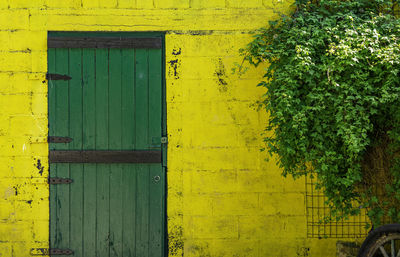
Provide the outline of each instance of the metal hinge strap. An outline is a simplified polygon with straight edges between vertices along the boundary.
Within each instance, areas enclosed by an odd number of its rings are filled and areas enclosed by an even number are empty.
[[[69,178],[61,178],[55,177],[53,178],[49,178],[48,181],[49,184],[69,184],[73,182],[73,180]]]
[[[66,80],[64,81],[70,80],[73,78],[69,76],[64,74],[65,75],[59,74],[47,73],[46,75],[46,79],[49,80]]]
[[[69,137],[52,136],[49,136],[48,139],[48,143],[69,143],[73,141],[73,139]]]
[[[74,251],[70,249],[66,249],[48,248],[32,248],[30,252],[30,255],[36,256],[40,256],[57,255],[73,255],[74,253]]]

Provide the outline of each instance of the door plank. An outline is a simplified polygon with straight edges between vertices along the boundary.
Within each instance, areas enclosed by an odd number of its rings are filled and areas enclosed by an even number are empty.
[[[70,235],[69,226],[70,222],[69,207],[69,199],[70,189],[69,185],[57,186],[57,199],[56,197],[58,211],[57,212],[57,217],[58,221],[57,228],[57,232],[58,236],[57,240],[59,248],[65,248],[69,247],[70,241]],[[55,90],[56,92],[55,125],[57,123],[56,132],[59,136],[69,136],[69,82],[61,80],[57,82]],[[68,65],[69,59],[69,54],[68,49],[57,49],[55,53],[56,55],[56,73],[63,74],[69,74],[69,69]],[[65,178],[69,178],[70,175],[69,170],[69,164],[59,164],[57,167],[57,176]],[[55,149],[63,149],[67,150],[69,148],[68,144],[56,144]]]
[[[54,116],[55,115],[54,129],[57,134],[53,136],[69,136],[69,81],[59,80],[54,81],[55,85],[55,98],[56,100]],[[56,57],[55,69],[55,73],[64,74],[68,74],[69,70],[68,64],[69,58],[69,54],[68,49],[58,49],[55,53]],[[54,149],[63,150],[68,150],[68,144],[56,144]]]
[[[121,149],[122,145],[122,99],[122,62],[121,49],[109,49],[109,101],[110,105],[109,110],[110,117],[109,122],[109,149],[114,150]],[[123,206],[122,197],[122,189],[124,185],[122,182],[122,168],[123,164],[110,165],[110,232],[110,256],[122,256],[122,210]]]
[[[161,49],[148,49],[149,81],[149,115],[149,124],[148,128],[150,139],[155,138],[160,138],[162,135],[162,125],[160,121],[162,120],[162,83],[161,74],[162,74],[161,53]],[[151,145],[154,147],[161,148],[161,145]]]
[[[95,124],[95,102],[96,104],[95,95],[95,54],[94,49],[83,49],[82,59],[83,71],[83,86],[82,84],[83,92],[83,149],[91,150],[95,149],[95,133],[96,129]]]
[[[148,133],[149,127],[149,112],[148,107],[149,103],[148,86],[149,79],[148,78],[149,71],[148,60],[148,49],[136,49],[135,52],[136,69],[135,76],[135,91],[136,129],[135,133],[136,139],[136,147],[140,149],[144,149],[149,147],[149,137]],[[137,169],[138,172],[137,177],[138,181],[137,188],[136,231],[136,252],[138,256],[148,256],[149,248],[149,203],[148,205],[149,197],[149,174],[148,165],[138,164]]]
[[[69,82],[70,89],[69,90],[69,113],[74,115],[70,115],[69,128],[70,129],[69,134],[73,141],[69,143],[69,149],[82,149],[82,142],[83,112],[82,99],[83,95],[82,88],[82,49],[69,49],[69,74],[72,78]],[[83,250],[83,206],[84,202],[83,195],[84,188],[83,181],[83,164],[70,164],[70,178],[74,181],[70,186],[70,234],[71,236],[69,249],[73,249],[75,256],[82,256]]]
[[[109,150],[117,150],[121,149],[122,137],[122,132],[121,134],[122,126],[122,84],[121,49],[110,49],[109,52],[109,110],[109,127],[110,131],[109,136]]]
[[[57,187],[51,186],[49,187],[50,195],[50,206],[53,208],[50,208],[50,247],[56,247],[57,231],[57,223],[56,225],[57,217]],[[49,106],[49,124],[52,124],[49,127],[49,135],[55,135],[55,113],[54,113],[56,106],[55,82],[48,80],[49,96],[48,102]],[[56,68],[55,65],[56,62],[55,49],[49,49],[48,54],[48,69],[49,73],[55,73]],[[55,177],[57,176],[56,165],[50,163],[49,168],[50,177],[54,176]],[[54,149],[54,144],[49,144],[49,149]]]
[[[51,247],[55,248],[58,244],[58,238],[57,233],[58,231],[57,226],[58,228],[57,219],[57,210],[59,209],[58,205],[57,196],[57,187],[55,186],[49,185],[50,201],[50,207],[51,205],[50,212],[50,247]],[[56,177],[57,175],[57,165],[55,164],[51,164],[49,165],[50,171],[50,176],[52,176]]]
[[[51,185],[57,187],[57,195],[56,199],[57,203],[57,245],[60,248],[68,248],[70,244],[70,232],[69,228],[70,222],[70,203],[69,199],[70,191],[70,185],[65,184],[63,185]],[[57,174],[59,177],[68,178],[70,177],[69,170],[69,164],[57,164]]]
[[[135,104],[135,72],[135,60],[134,62],[135,53],[133,49],[122,49],[122,80],[122,131],[121,135],[123,139],[121,149],[124,150],[130,150],[136,148],[135,143],[135,117],[136,113]]]
[[[123,249],[123,257],[129,257],[140,256],[136,254],[136,232],[137,228],[136,223],[136,213],[137,201],[136,197],[137,193],[137,165],[123,165],[122,173],[122,177],[125,185],[130,185],[123,187],[123,221],[122,219],[123,227],[122,241]]]
[[[149,187],[149,207],[150,205],[149,214],[149,240],[149,256],[162,256],[162,252],[163,214],[164,182],[164,178],[162,174],[162,168],[160,164],[151,164],[149,167],[150,176]],[[161,55],[162,53],[160,49],[148,49],[149,58],[148,56],[149,64],[149,115],[149,133],[151,138],[156,137],[162,137],[162,125],[160,121],[162,120],[162,80],[161,76],[162,72]]]
[[[122,129],[121,133],[123,140],[122,139],[121,149],[125,150],[136,149],[135,122],[136,113],[135,84],[135,49],[122,49],[122,98]],[[123,192],[123,213],[122,222],[123,226],[122,237],[123,257],[129,257],[137,256],[136,252],[136,207],[137,201],[136,197],[137,191],[137,165],[122,164],[122,178],[124,182]]]
[[[109,256],[110,232],[109,234],[110,228],[110,164],[96,164],[96,173],[97,177],[96,192],[96,228],[97,232],[96,239],[96,248],[98,257],[103,256]]]
[[[72,142],[68,143],[69,149],[82,149],[82,136],[83,110],[82,101],[83,97],[82,76],[82,49],[69,49],[69,74],[72,78],[69,82],[69,113],[73,115],[69,115],[69,135],[72,139]]]
[[[122,178],[122,174],[123,164],[117,164],[111,165],[110,182],[110,256],[122,256],[122,247],[123,211],[123,197],[122,190],[125,184],[123,182]]]
[[[144,257],[149,256],[149,193],[149,183],[150,179],[149,172],[149,165],[141,164],[137,164],[137,182],[138,180],[136,194],[137,198],[136,207],[137,207],[136,212],[136,252],[137,256],[142,256]]]
[[[109,92],[109,49],[96,49],[96,125],[96,150],[108,150],[109,146],[109,98],[108,100]],[[97,247],[97,256],[109,256],[109,248],[110,236],[109,231],[110,213],[109,184],[110,166],[107,164],[96,164],[97,173],[96,198],[96,213]]]
[[[98,257],[96,249],[96,240],[97,236],[96,229],[97,220],[96,211],[97,210],[96,205],[96,164],[84,164],[83,181],[84,187],[83,202],[84,200],[83,209],[84,214],[83,219],[83,231],[84,235],[83,248],[83,253],[82,257]]]
[[[82,54],[83,100],[83,149],[95,149],[95,68],[95,54],[94,49],[83,49]],[[84,236],[83,243],[83,253],[82,257],[96,257],[96,176],[96,164],[83,164],[83,186],[84,190],[83,195],[83,232]]]
[[[149,204],[150,208],[149,213],[149,220],[152,222],[149,222],[149,244],[150,242],[149,251],[149,256],[162,256],[163,243],[162,239],[163,231],[163,219],[164,221],[163,212],[164,207],[163,202],[163,197],[164,193],[165,185],[164,183],[165,179],[163,175],[162,168],[160,164],[153,164],[149,165],[150,173],[150,180],[151,180],[149,189],[150,195]]]
[[[136,140],[136,149],[145,149],[149,147],[148,133],[149,119],[149,113],[148,107],[149,103],[148,98],[149,98],[148,93],[148,69],[149,71],[148,62],[148,49],[136,49],[135,52],[136,69],[135,76],[135,105],[136,119],[135,123],[136,127],[135,134]]]
[[[49,93],[48,97],[49,113],[49,124],[51,124],[51,126],[49,126],[49,135],[51,136],[55,136],[56,128],[55,116],[56,104],[56,81],[48,80],[48,89]],[[56,58],[55,49],[49,49],[48,52],[48,72],[51,73],[55,73],[56,71]],[[55,145],[53,144],[49,144],[49,149],[53,151]]]
[[[83,195],[84,189],[83,164],[70,164],[70,177],[73,181],[73,183],[69,185],[71,191],[70,192],[70,234],[71,236],[69,249],[73,249],[76,256],[82,256],[83,250],[84,230],[83,232],[84,220],[84,200]]]
[[[96,67],[95,76],[95,89],[96,95],[95,104],[96,130],[95,128],[96,141],[95,150],[108,150],[109,124],[109,104],[108,100],[109,90],[108,84],[109,86],[108,55],[109,49],[96,49],[95,62]]]

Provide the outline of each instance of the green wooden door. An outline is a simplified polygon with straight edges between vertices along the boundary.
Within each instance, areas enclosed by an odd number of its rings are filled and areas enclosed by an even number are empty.
[[[80,42],[101,42],[98,37],[64,39],[55,36],[55,41],[60,40],[65,44],[49,43],[48,55],[49,117],[50,178],[60,178],[57,184],[50,184],[50,249],[69,249],[74,252],[73,256],[86,257],[147,257],[164,256],[165,175],[161,161],[161,139],[163,135],[162,108],[162,49],[153,44],[148,48],[139,42],[152,40],[148,38],[126,44],[112,44],[113,38],[107,37],[99,37],[110,44],[85,44],[79,48]]]

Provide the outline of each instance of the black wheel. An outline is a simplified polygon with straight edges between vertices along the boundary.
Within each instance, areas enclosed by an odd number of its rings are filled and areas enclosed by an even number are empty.
[[[357,257],[400,257],[400,224],[389,224],[391,225],[386,225],[379,228],[369,233],[366,239],[362,245]]]

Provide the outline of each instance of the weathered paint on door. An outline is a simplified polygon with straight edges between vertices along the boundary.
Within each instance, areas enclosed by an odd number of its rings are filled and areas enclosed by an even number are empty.
[[[70,81],[56,80],[49,80],[49,136],[69,137],[73,139],[70,143],[49,144],[50,150],[161,150],[158,140],[162,135],[162,49],[48,48],[48,73],[65,74],[71,77]],[[50,248],[72,249],[75,256],[89,257],[146,256],[155,257],[164,255],[164,207],[165,175],[161,163],[143,164],[118,163],[114,164],[90,163],[52,163],[50,167],[50,177],[72,178],[73,184],[50,185]]]

